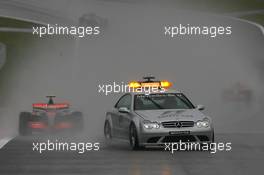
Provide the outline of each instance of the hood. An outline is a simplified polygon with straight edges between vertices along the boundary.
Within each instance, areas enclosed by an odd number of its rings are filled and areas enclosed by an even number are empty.
[[[135,111],[135,112],[146,120],[153,121],[161,122],[168,121],[176,121],[174,120],[181,121],[194,121],[201,120],[205,117],[206,117],[203,113],[196,109],[183,109],[173,110],[169,109],[171,110],[141,110]]]

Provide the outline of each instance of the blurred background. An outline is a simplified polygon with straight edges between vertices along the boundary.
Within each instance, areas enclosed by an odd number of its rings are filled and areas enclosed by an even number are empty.
[[[197,104],[204,104],[207,109],[206,113],[214,119],[216,132],[263,132],[262,122],[263,90],[263,34],[259,28],[240,19],[248,19],[262,24],[264,1],[249,1],[245,0],[229,1],[208,1],[204,0],[194,1],[134,1],[130,0],[118,1],[43,1],[30,0],[22,1],[1,1],[0,38],[1,45],[0,60],[0,105],[1,135],[17,133],[18,115],[20,111],[30,110],[32,102],[46,101],[45,95],[56,95],[59,101],[69,101],[72,105],[85,113],[87,134],[102,136],[102,129],[105,112],[112,107],[120,94],[112,94],[108,96],[98,93],[98,84],[112,84],[113,81],[121,83],[141,79],[143,75],[152,74],[160,79],[167,79],[173,82],[175,88],[183,91]],[[88,17],[91,13],[95,15],[98,23],[101,27],[101,35],[97,37],[76,38],[68,36],[49,36],[42,38],[32,35],[31,30],[32,26],[38,26],[47,24],[76,25],[90,23]],[[232,26],[232,35],[213,38],[206,36],[182,36],[172,39],[164,36],[164,25],[180,25],[178,24],[204,26]],[[256,126],[247,125],[253,119]]]
[[[137,174],[160,174],[164,175],[179,174],[261,174],[263,163],[263,120],[264,90],[263,86],[264,66],[263,50],[264,42],[263,32],[264,18],[264,0],[108,0],[48,0],[44,1],[36,0],[0,0],[0,145],[7,136],[9,142],[0,151],[0,174]],[[232,151],[213,154],[201,152],[178,152],[172,156],[169,152],[151,150],[134,152],[129,150],[128,146],[116,145],[108,147],[103,142],[103,128],[106,111],[112,108],[114,104],[121,94],[111,94],[107,96],[98,92],[98,85],[127,82],[134,80],[139,80],[144,76],[149,74],[173,82],[173,88],[182,91],[196,104],[203,104],[206,108],[205,113],[213,118],[217,142],[232,142]],[[46,95],[57,95],[56,101],[62,102],[67,101],[75,108],[83,112],[85,119],[85,130],[80,142],[93,141],[100,142],[100,151],[86,153],[82,155],[69,152],[48,152],[42,155],[32,151],[32,138],[18,137],[18,121],[20,111],[32,111],[32,103],[41,102],[46,102]],[[40,38],[32,33],[32,26],[41,26],[49,24],[56,24],[66,26],[90,25],[92,23],[101,26],[101,34],[97,36],[89,36],[82,38],[67,36],[48,36]],[[164,26],[178,26],[179,24],[197,26],[232,26],[232,35],[224,35],[214,38],[207,36],[182,36],[171,38],[164,36]]]

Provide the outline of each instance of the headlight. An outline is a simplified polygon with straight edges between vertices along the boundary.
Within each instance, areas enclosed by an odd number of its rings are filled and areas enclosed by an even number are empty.
[[[145,129],[159,129],[160,127],[159,123],[155,122],[144,122],[143,125]]]
[[[207,128],[209,125],[209,121],[208,120],[205,120],[201,121],[197,121],[196,123],[197,127],[201,128],[202,127]]]

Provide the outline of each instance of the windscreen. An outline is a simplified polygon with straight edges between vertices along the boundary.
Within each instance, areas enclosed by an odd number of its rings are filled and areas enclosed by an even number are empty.
[[[194,107],[192,103],[186,98],[184,94],[180,93],[165,93],[167,94],[162,93],[160,94],[156,94],[144,95],[146,94],[135,95],[134,104],[134,110],[150,110],[169,109],[193,109]]]

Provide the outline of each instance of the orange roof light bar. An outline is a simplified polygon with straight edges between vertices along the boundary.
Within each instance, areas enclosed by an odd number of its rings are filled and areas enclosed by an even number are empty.
[[[172,85],[172,83],[166,80],[164,80],[160,82],[161,86],[161,87],[166,88],[170,88]]]
[[[162,80],[164,81],[156,81],[146,82],[132,81],[129,83],[129,87],[134,88],[149,87],[156,87],[168,89],[172,86],[172,83],[166,80]]]
[[[129,83],[129,87],[134,88],[140,88],[141,86],[141,84],[140,83],[136,81],[133,81]]]

